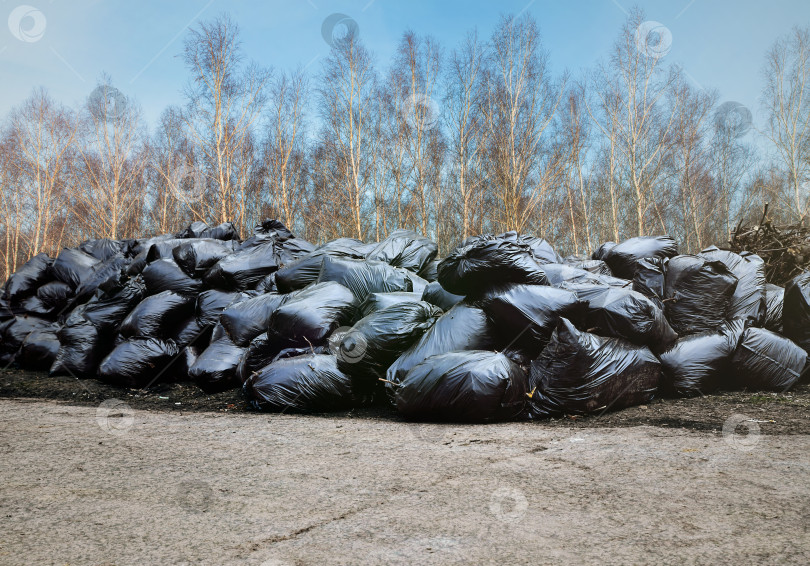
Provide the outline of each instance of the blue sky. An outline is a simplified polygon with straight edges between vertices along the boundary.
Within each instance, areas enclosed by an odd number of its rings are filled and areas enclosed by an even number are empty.
[[[116,87],[139,101],[151,126],[167,104],[182,102],[181,89],[188,75],[178,57],[187,25],[227,10],[241,27],[246,56],[276,68],[293,68],[300,65],[315,73],[329,48],[321,36],[322,20],[338,11],[356,20],[360,33],[383,70],[388,64],[404,30],[436,36],[447,50],[455,46],[469,29],[477,28],[482,37],[487,37],[501,14],[528,11],[538,20],[554,71],[568,70],[575,76],[605,57],[633,3],[627,0],[521,0],[479,1],[309,0],[259,2],[214,0],[141,0],[134,2],[87,0],[0,0],[0,14],[12,23],[0,27],[0,117],[25,98],[34,86],[46,86],[57,99],[73,105],[85,100],[103,71],[110,75]],[[810,0],[773,0],[766,2],[747,0],[649,0],[634,3],[646,11],[647,19],[660,22],[672,31],[672,46],[666,60],[679,62],[698,86],[718,89],[721,99],[743,102],[758,117],[764,53],[776,38],[795,25],[810,25]],[[13,20],[22,13],[29,14],[20,4],[39,10],[38,21],[30,15],[17,26]]]

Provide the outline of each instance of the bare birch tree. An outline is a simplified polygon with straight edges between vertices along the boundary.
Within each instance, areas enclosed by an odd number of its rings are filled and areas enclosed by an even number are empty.
[[[465,239],[475,231],[481,231],[482,225],[484,193],[486,185],[482,163],[487,142],[485,137],[487,130],[480,111],[482,102],[482,70],[484,55],[483,48],[476,34],[471,32],[464,40],[461,46],[451,54],[447,71],[443,115],[448,137],[448,168],[447,185],[451,200],[455,205],[460,222],[459,232],[456,236],[461,240]]]
[[[297,226],[301,220],[302,208],[307,179],[305,158],[306,154],[305,139],[305,118],[304,111],[308,99],[309,83],[302,71],[291,73],[283,73],[272,83],[267,128],[267,138],[264,145],[264,164],[266,172],[266,181],[270,202],[283,222],[291,228]]]
[[[487,149],[485,167],[498,204],[493,212],[495,225],[498,230],[525,230],[537,209],[541,208],[546,191],[554,185],[562,173],[561,161],[550,152],[549,134],[548,130],[562,97],[563,87],[553,85],[548,66],[548,58],[541,45],[539,31],[535,22],[528,14],[518,18],[504,17],[492,36],[487,56],[483,111],[487,129]]]
[[[370,183],[374,178],[372,155],[369,151],[373,136],[379,132],[375,122],[378,118],[379,104],[376,73],[370,55],[354,31],[350,31],[346,36],[336,40],[330,54],[324,62],[318,99],[318,106],[322,124],[318,142],[319,147],[314,165],[320,195],[323,199],[321,206],[329,207],[333,222],[340,226],[339,234],[364,239],[368,231],[370,215],[367,209],[369,195],[374,193]]]
[[[30,207],[30,214],[24,221],[29,240],[29,256],[43,251],[54,253],[59,249],[59,237],[67,212],[68,195],[66,186],[71,156],[77,133],[75,115],[71,110],[55,102],[42,87],[35,90],[22,105],[12,110],[9,120],[9,160],[8,165],[16,169],[16,190],[21,191],[19,195]]]
[[[810,28],[795,28],[790,34],[779,39],[767,54],[764,72],[765,82],[763,102],[767,115],[767,126],[764,133],[772,143],[788,176],[788,184],[795,215],[800,221],[807,217],[810,174]]]
[[[236,167],[266,102],[266,88],[270,79],[269,71],[253,63],[245,64],[241,50],[238,27],[228,16],[222,15],[213,20],[201,23],[190,31],[184,46],[183,58],[191,74],[191,78],[185,90],[187,104],[186,119],[189,133],[200,153],[200,160],[206,181],[214,187],[213,197],[217,211],[211,220],[217,222],[235,221],[245,223],[237,215],[245,196],[239,192],[245,187],[237,177]]]
[[[79,169],[81,186],[74,187],[74,194],[78,200],[77,218],[83,225],[87,235],[114,239],[124,234],[134,234],[140,223],[140,209],[143,205],[143,195],[147,154],[147,138],[141,110],[134,100],[124,95],[110,83],[109,77],[104,77],[88,99],[82,114]]]
[[[636,9],[627,20],[613,49],[609,63],[600,66],[594,77],[595,88],[599,109],[589,110],[596,123],[611,144],[611,156],[615,158],[620,184],[629,188],[629,197],[635,213],[635,235],[646,234],[653,219],[661,230],[666,230],[661,204],[667,200],[664,196],[657,193],[671,143],[671,135],[676,108],[664,109],[665,97],[678,78],[677,70],[663,66],[663,55],[646,45],[643,30],[644,14]]]

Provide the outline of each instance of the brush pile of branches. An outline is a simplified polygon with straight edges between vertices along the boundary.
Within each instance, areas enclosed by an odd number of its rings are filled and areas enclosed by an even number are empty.
[[[768,217],[768,206],[766,203],[761,221],[753,227],[738,225],[730,237],[730,250],[736,253],[746,251],[757,254],[764,260],[766,267],[766,278],[768,282],[782,286],[802,272],[810,269],[810,229],[803,223],[780,226],[775,226]]]

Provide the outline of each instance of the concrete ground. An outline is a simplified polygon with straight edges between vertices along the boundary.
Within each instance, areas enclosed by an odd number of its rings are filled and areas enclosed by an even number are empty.
[[[419,425],[385,420],[282,415],[148,412],[110,401],[96,408],[33,400],[2,399],[0,407],[0,564],[119,565],[175,564],[352,565],[379,564],[803,564],[810,564],[810,438],[806,435],[759,435],[757,422],[744,416],[726,422],[725,432],[701,432],[651,427],[572,429],[524,423],[478,426]]]

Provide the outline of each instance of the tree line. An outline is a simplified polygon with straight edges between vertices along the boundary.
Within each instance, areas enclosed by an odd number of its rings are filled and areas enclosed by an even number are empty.
[[[5,117],[0,130],[0,251],[6,277],[34,253],[53,254],[84,239],[138,237],[174,231],[189,221],[234,222],[243,234],[264,217],[279,218],[300,236],[316,243],[343,236],[377,241],[396,228],[412,228],[438,241],[442,254],[471,234],[516,230],[546,237],[563,253],[587,254],[606,239],[615,241],[641,234],[668,233],[681,242],[684,252],[726,242],[737,223],[757,221],[765,202],[770,203],[771,217],[780,222],[804,222],[810,195],[810,29],[797,27],[778,40],[766,54],[762,67],[762,129],[753,127],[751,110],[695,84],[686,72],[666,56],[672,36],[635,9],[625,21],[607,58],[580,76],[553,75],[536,21],[529,15],[503,17],[488,37],[471,30],[460,44],[446,49],[434,38],[406,31],[389,66],[380,66],[354,26],[331,42],[331,50],[317,71],[275,71],[244,58],[237,25],[225,14],[189,30],[181,55],[189,72],[182,106],[168,106],[150,131],[136,101],[123,94],[106,75],[80,108],[65,106],[40,87]]]

